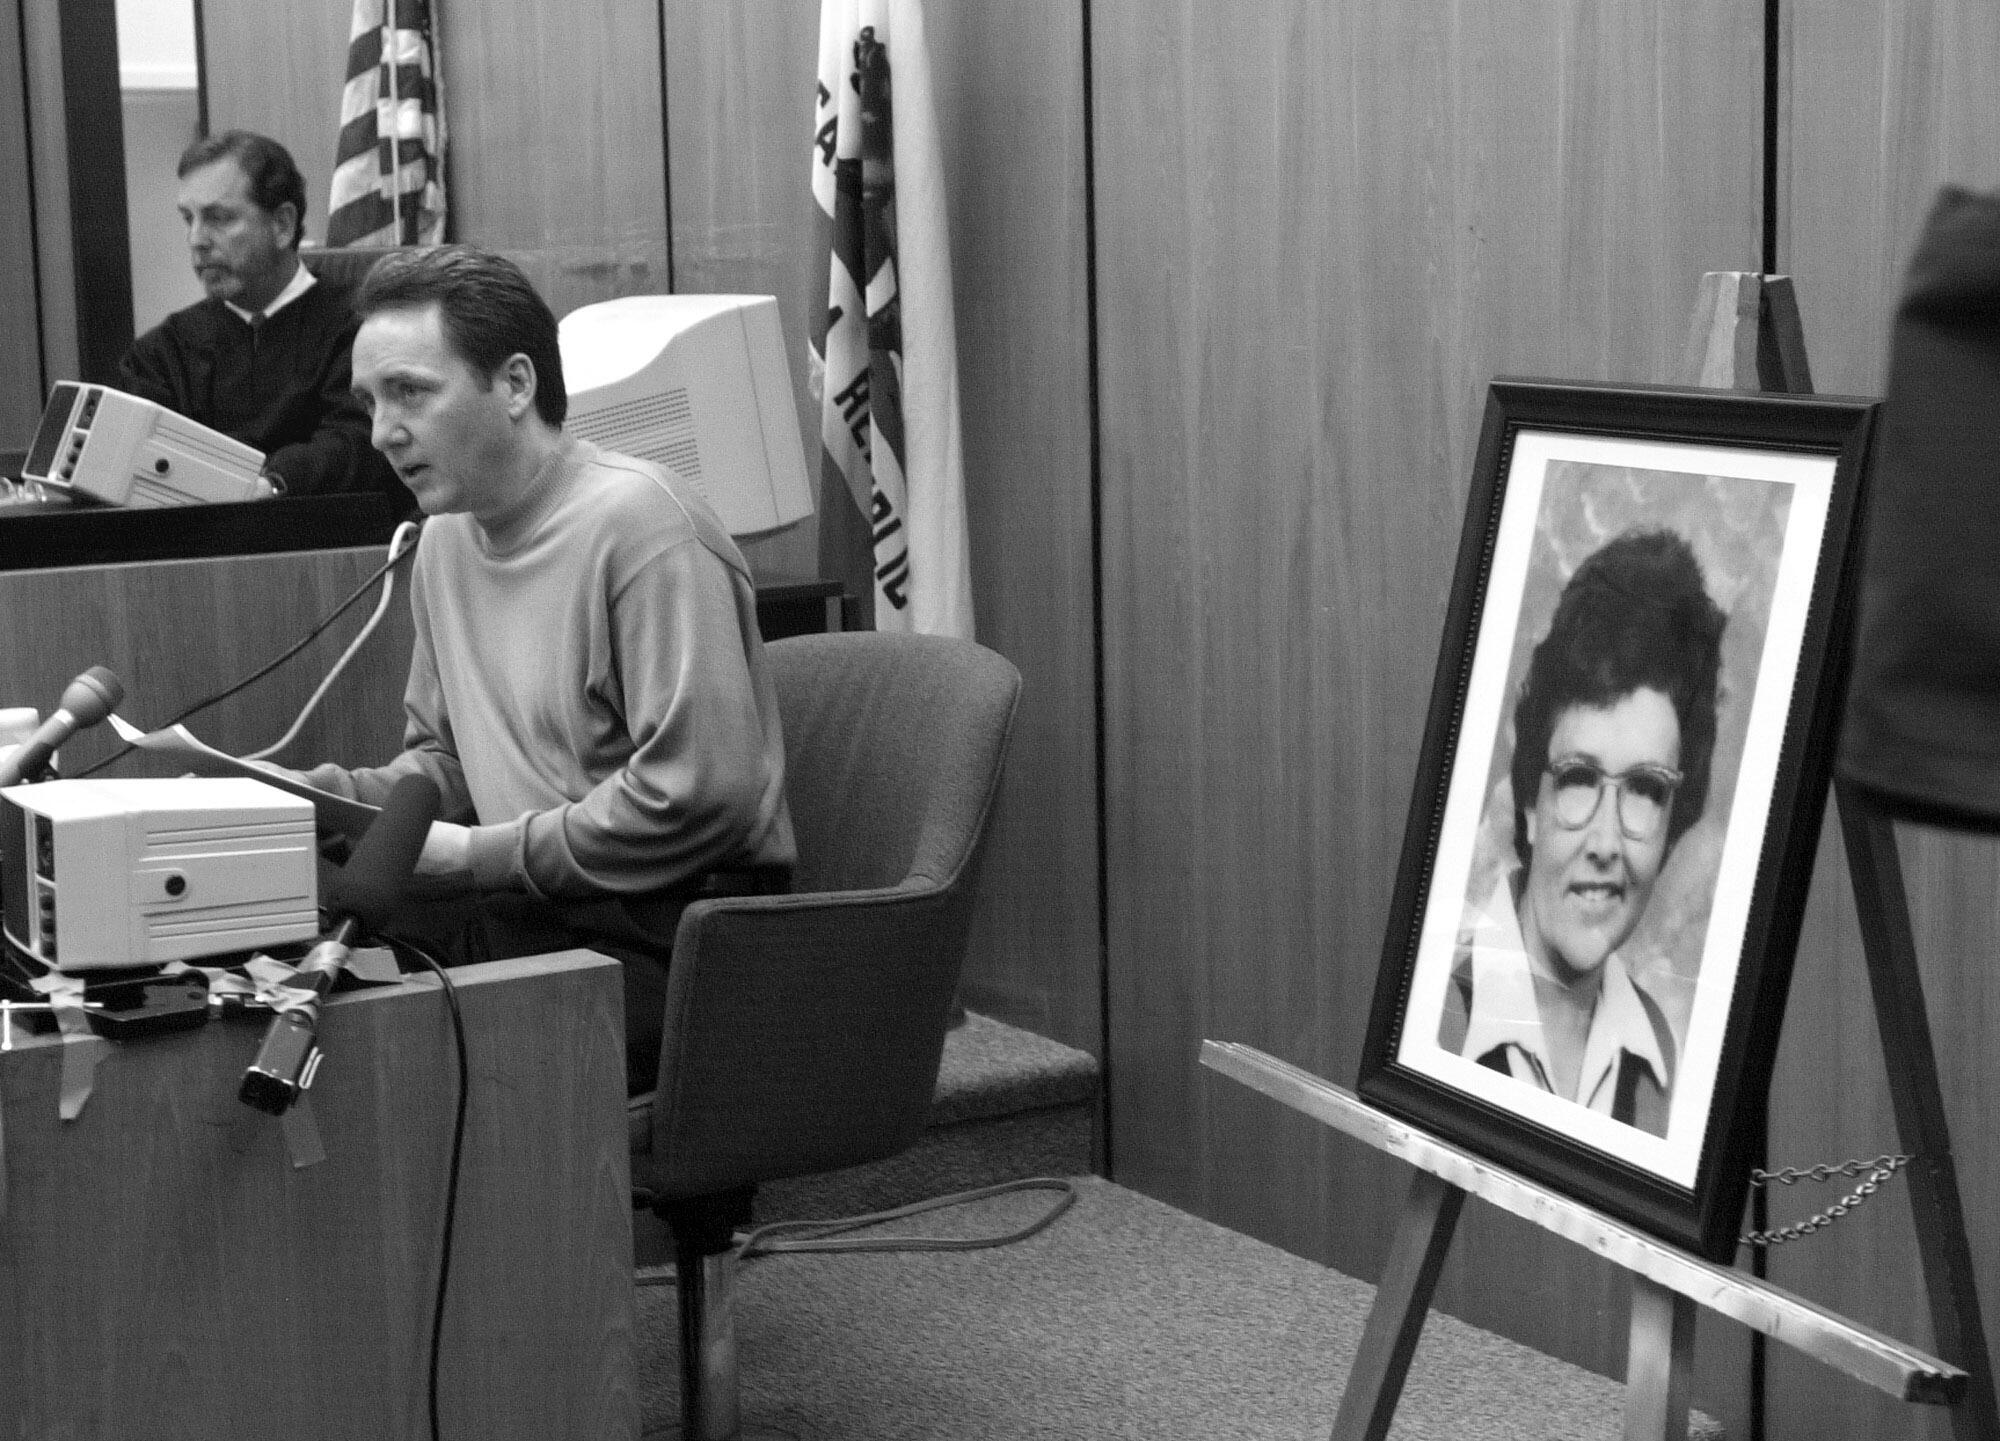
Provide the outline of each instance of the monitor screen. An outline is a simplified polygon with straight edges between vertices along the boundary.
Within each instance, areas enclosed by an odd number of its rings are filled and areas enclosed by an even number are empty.
[[[55,460],[56,453],[75,407],[80,386],[64,381],[54,386],[34,437],[23,474],[47,477]]]
[[[26,815],[22,808],[4,797],[0,797],[0,914],[5,933],[9,937],[30,938],[29,918],[32,907],[32,882],[28,868],[28,847],[25,834]]]

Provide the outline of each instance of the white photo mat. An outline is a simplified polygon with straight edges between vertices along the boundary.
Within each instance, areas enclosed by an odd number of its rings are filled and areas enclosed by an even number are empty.
[[[1439,841],[1425,901],[1395,1063],[1679,1186],[1692,1187],[1702,1156],[1714,1086],[1802,653],[1835,477],[1834,456],[1523,429],[1517,434],[1503,480],[1503,497],[1462,713],[1454,746]],[[1475,851],[1492,797],[1493,760],[1514,702],[1513,672],[1523,642],[1523,605],[1539,538],[1552,527],[1545,506],[1551,474],[1564,468],[1631,489],[1626,477],[1640,473],[1653,493],[1675,502],[1652,518],[1642,500],[1627,507],[1644,522],[1675,529],[1669,516],[1710,504],[1765,503],[1777,524],[1778,554],[1768,557],[1768,615],[1758,639],[1751,694],[1724,694],[1722,726],[1735,726],[1742,748],[1731,775],[1714,775],[1709,810],[1727,813],[1691,995],[1678,1012],[1684,1021],[1665,1137],[1656,1136],[1443,1049],[1435,1020],[1443,1011],[1462,919],[1474,882]]]

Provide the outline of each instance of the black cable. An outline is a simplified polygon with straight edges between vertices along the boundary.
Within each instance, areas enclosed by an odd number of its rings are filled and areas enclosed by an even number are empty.
[[[415,956],[439,978],[450,1014],[456,1048],[458,1085],[445,1203],[445,1212],[428,1362],[428,1412],[432,1441],[441,1441],[439,1414],[439,1373],[442,1332],[448,1285],[469,1087],[467,1047],[461,1011],[454,986],[446,969],[423,948],[398,936],[391,939],[392,948],[400,948]]]
[[[400,552],[390,557],[298,640],[274,658],[235,683],[189,706],[153,730],[165,729],[183,722],[195,715],[237,694],[268,675],[302,651],[364,597],[398,565],[415,552],[413,541]],[[90,776],[130,754],[136,747],[128,742],[104,759],[78,773],[78,778]]]

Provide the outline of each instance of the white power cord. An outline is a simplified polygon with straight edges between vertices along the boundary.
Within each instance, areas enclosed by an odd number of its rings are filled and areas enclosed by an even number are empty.
[[[370,637],[384,617],[393,597],[395,586],[394,566],[414,543],[420,527],[418,522],[405,520],[397,526],[390,539],[383,577],[383,589],[377,605],[369,619],[331,668],[305,704],[286,733],[270,746],[242,757],[246,760],[268,760],[281,752],[297,739],[304,726],[342,672]]]

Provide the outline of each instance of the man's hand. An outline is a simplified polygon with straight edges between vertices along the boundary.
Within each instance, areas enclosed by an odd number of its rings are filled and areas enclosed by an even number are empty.
[[[432,823],[415,866],[416,875],[441,877],[461,874],[468,869],[470,830],[467,826],[439,821]]]

